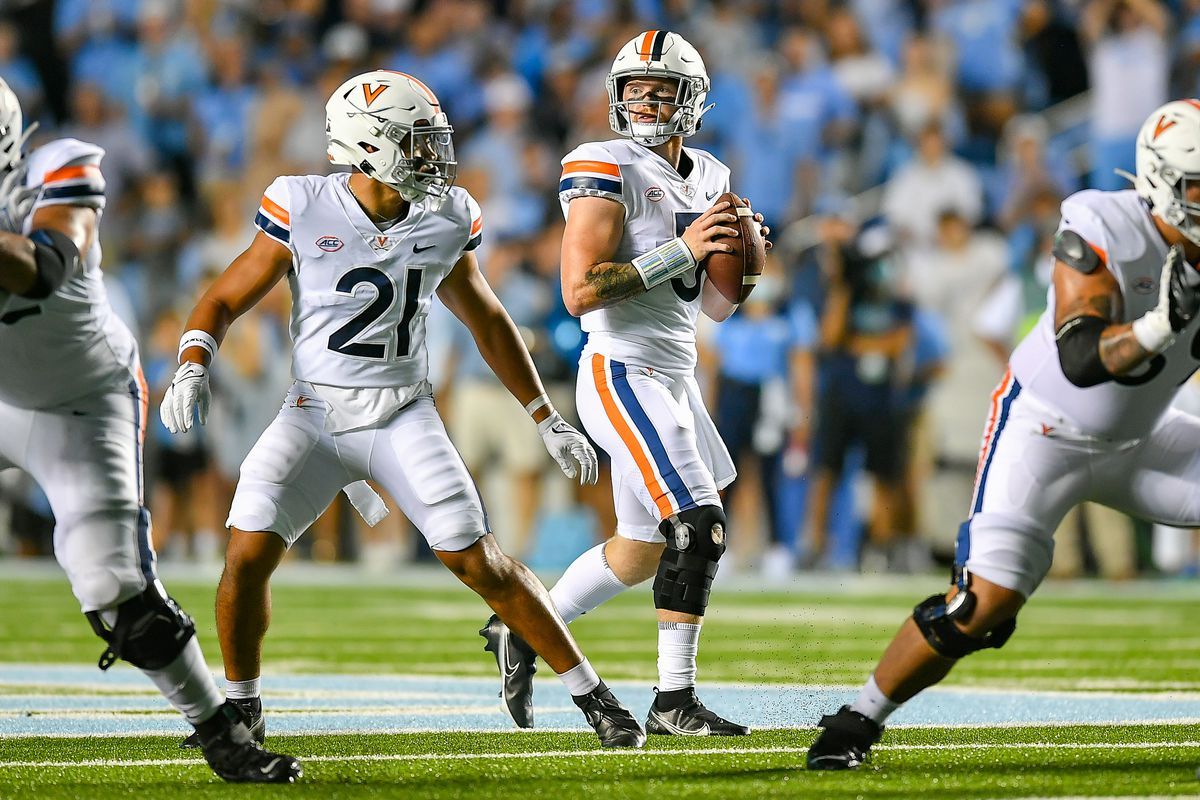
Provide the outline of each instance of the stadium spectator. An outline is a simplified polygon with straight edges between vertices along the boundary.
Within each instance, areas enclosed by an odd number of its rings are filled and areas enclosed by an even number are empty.
[[[807,445],[807,419],[812,408],[813,386],[812,353],[816,344],[816,320],[811,306],[804,302],[786,304],[781,292],[780,264],[772,258],[765,275],[737,315],[714,327],[705,355],[715,371],[714,422],[742,477],[726,489],[724,502],[728,515],[737,515],[744,493],[737,487],[762,487],[755,505],[766,524],[766,551],[760,561],[765,575],[776,579],[791,573],[796,556],[794,521],[779,514],[779,484],[785,447],[794,439]]]
[[[1092,94],[1091,130],[1092,188],[1107,190],[1124,188],[1127,182],[1113,170],[1133,171],[1136,134],[1144,119],[1168,99],[1169,54],[1165,39],[1169,18],[1166,9],[1156,0],[1092,0],[1082,12],[1080,29],[1087,48]]]
[[[889,180],[884,191],[882,210],[889,223],[897,233],[904,249],[917,249],[932,246],[937,238],[939,215],[948,210],[953,210],[971,225],[976,224],[982,217],[982,186],[976,170],[968,163],[949,152],[942,123],[932,120],[918,134],[916,156]]]
[[[902,489],[908,415],[905,398],[911,378],[914,305],[900,296],[900,282],[890,233],[881,224],[866,228],[831,266],[830,283],[820,322],[818,377],[819,393],[813,451],[816,474],[810,485],[808,528],[810,551],[817,564],[826,554],[830,500],[852,445],[862,445],[866,452],[865,470],[873,476],[874,498],[868,526],[869,543],[862,554],[864,568],[877,569],[886,566],[896,531],[896,496]]]

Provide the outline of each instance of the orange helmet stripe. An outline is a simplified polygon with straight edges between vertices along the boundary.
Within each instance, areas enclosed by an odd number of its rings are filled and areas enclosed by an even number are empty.
[[[639,57],[641,61],[646,61],[650,60],[653,48],[653,41],[658,32],[657,30],[646,31],[638,48]]]

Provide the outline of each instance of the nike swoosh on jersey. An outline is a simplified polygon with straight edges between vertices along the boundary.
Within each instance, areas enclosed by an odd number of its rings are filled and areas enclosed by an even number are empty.
[[[431,244],[427,245],[414,245],[413,250],[414,253],[420,253],[430,249],[436,246],[435,244]]]
[[[709,201],[713,200],[717,195],[717,192],[714,192],[710,194],[706,192],[706,199]]]

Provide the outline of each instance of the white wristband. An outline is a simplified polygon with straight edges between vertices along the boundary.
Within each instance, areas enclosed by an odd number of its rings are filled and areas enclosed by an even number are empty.
[[[631,263],[639,273],[648,290],[657,286],[692,270],[696,265],[696,261],[690,250],[682,238],[677,237],[654,249],[633,259]]]
[[[177,360],[182,364],[182,354],[188,349],[194,347],[200,347],[208,353],[210,362],[214,360],[218,346],[214,337],[206,331],[194,329],[184,333],[180,340],[177,356]]]
[[[1157,308],[1134,321],[1131,326],[1132,332],[1141,346],[1150,353],[1156,354],[1160,353],[1174,343],[1176,337],[1165,314],[1156,313]]]
[[[537,411],[543,407],[551,405],[551,401],[547,394],[543,393],[525,405],[526,412],[531,416]]]

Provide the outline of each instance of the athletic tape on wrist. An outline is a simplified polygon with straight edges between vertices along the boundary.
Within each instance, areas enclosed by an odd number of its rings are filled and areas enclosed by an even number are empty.
[[[1152,312],[1134,321],[1131,326],[1132,332],[1140,345],[1150,353],[1157,354],[1168,348],[1174,342],[1176,337],[1164,315],[1157,315]]]
[[[547,394],[543,393],[525,405],[526,412],[531,416],[537,411],[543,407],[551,405],[551,401]]]
[[[182,364],[182,354],[191,347],[200,347],[208,353],[210,361],[214,360],[218,346],[214,337],[206,331],[194,329],[184,333],[180,340],[177,356],[177,361]]]
[[[677,277],[683,275],[695,267],[696,261],[687,245],[682,239],[677,237],[650,251],[633,259],[631,263],[639,273],[648,290]]]

